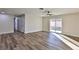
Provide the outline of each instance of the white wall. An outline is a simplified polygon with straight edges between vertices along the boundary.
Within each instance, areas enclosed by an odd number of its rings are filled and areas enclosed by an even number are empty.
[[[63,20],[63,33],[66,34],[74,36],[78,36],[79,38],[79,13],[75,14],[64,15],[62,16]]]
[[[10,33],[14,32],[14,19],[13,21],[14,17],[9,15],[4,15],[0,14],[0,34],[6,33]]]
[[[36,9],[33,9],[29,10],[27,13],[26,11],[25,18],[25,33],[35,32],[40,31],[42,31],[42,17],[40,16],[40,12]]]
[[[46,17],[43,17],[42,20],[42,31],[49,31],[50,27],[49,28],[50,24],[50,18]]]

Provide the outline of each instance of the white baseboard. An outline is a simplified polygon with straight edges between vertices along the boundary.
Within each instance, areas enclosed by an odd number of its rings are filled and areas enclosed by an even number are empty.
[[[25,32],[25,34],[30,33],[42,31],[43,30],[36,30],[38,31],[33,31]]]
[[[11,32],[1,32],[0,34],[3,34],[14,33],[14,31],[9,31]]]
[[[79,35],[69,34],[65,33],[61,33],[64,34],[75,37],[79,37]]]

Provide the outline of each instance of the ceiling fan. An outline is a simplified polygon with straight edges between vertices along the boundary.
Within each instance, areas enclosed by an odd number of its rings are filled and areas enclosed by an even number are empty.
[[[45,16],[52,16],[52,14],[53,16],[52,11],[47,10],[43,8],[38,8],[42,11],[42,15]]]

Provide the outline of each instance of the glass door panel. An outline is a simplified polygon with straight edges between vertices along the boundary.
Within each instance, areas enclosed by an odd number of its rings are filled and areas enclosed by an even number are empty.
[[[57,19],[56,22],[55,26],[56,24],[55,29],[55,30],[57,33],[61,33],[62,31],[62,20],[61,19]]]
[[[58,33],[62,33],[62,19],[58,18],[56,19],[51,19],[50,22],[50,31]]]
[[[55,19],[52,20],[51,18],[50,23],[50,31],[55,32]]]

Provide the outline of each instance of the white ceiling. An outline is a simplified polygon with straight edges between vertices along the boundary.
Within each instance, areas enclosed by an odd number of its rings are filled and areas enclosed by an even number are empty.
[[[23,14],[27,12],[34,12],[34,10],[36,14],[38,10],[40,13],[40,9],[38,8],[0,8],[0,13],[2,12],[6,12],[4,13],[14,15],[19,15]],[[51,14],[58,15],[71,13],[74,13],[79,12],[79,8],[45,8],[45,10],[49,10],[53,13]]]
[[[56,8],[54,9],[53,9],[52,13],[55,15],[67,14],[71,13],[75,13],[79,12],[79,8]]]

